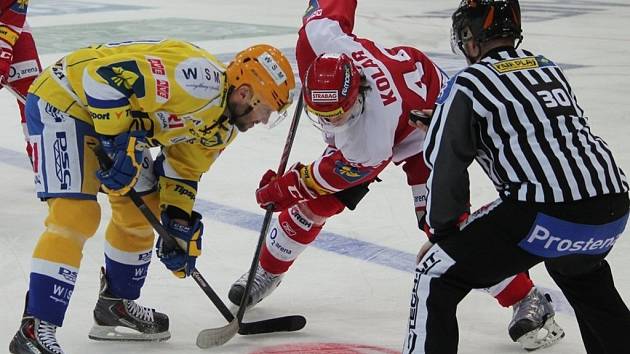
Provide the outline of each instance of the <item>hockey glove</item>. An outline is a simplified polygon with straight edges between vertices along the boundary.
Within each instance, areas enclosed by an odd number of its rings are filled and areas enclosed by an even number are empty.
[[[10,67],[12,62],[13,56],[11,50],[6,48],[0,48],[0,89],[7,83],[9,77]]]
[[[430,242],[434,244],[460,231],[463,225],[467,220],[470,215],[470,212],[463,212],[458,218],[456,224],[452,227],[442,231],[436,233],[433,229],[429,227],[428,223],[424,222],[423,225],[423,230]]]
[[[161,216],[162,222],[169,233],[175,238],[177,245],[167,245],[161,237],[159,237],[156,245],[157,255],[161,262],[179,278],[184,278],[190,275],[195,268],[196,258],[201,254],[202,244],[203,225],[201,221],[201,215],[193,210],[189,225],[185,225],[171,218],[166,212],[162,212]]]
[[[256,192],[256,198],[259,205],[265,210],[269,205],[273,205],[273,211],[279,211],[284,210],[300,202],[310,200],[316,197],[304,184],[300,176],[299,170],[305,166],[297,163],[281,177],[277,177],[277,173],[269,169],[263,176]]]
[[[105,192],[112,195],[121,196],[127,194],[136,183],[141,170],[141,165],[144,147],[145,149],[144,138],[147,132],[137,131],[120,134],[114,138],[101,138],[101,144],[102,150],[109,156],[112,161],[112,165],[97,171],[96,175],[102,184],[102,187]]]

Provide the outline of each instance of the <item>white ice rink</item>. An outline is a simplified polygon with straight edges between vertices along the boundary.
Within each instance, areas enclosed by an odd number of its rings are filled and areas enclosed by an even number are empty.
[[[425,237],[416,228],[410,192],[401,170],[391,165],[382,175],[383,182],[375,185],[356,210],[331,219],[315,244],[303,253],[275,293],[246,315],[248,321],[282,315],[303,314],[309,322],[301,332],[237,337],[222,347],[211,349],[215,353],[399,353],[406,333],[414,255]],[[156,38],[169,36],[193,41],[226,61],[236,52],[254,43],[266,42],[283,49],[291,57],[307,0],[179,0],[75,0],[32,0],[28,17],[45,66],[71,50],[95,42]],[[630,38],[628,34],[629,0],[523,0],[525,48],[538,52],[563,65],[581,104],[589,116],[593,132],[607,140],[620,166],[630,174]],[[249,267],[264,212],[257,206],[253,193],[264,170],[277,167],[290,119],[271,131],[260,127],[239,136],[201,181],[197,205],[205,219],[204,252],[196,266],[224,299],[231,283]],[[172,338],[164,343],[123,343],[97,342],[87,339],[98,289],[98,270],[103,262],[103,227],[85,246],[81,270],[63,328],[58,330],[58,339],[67,354],[132,353],[203,353],[194,343],[198,330],[227,324],[192,279],[178,280],[156,259],[153,263],[140,302],[170,315]],[[11,338],[19,326],[30,269],[31,253],[42,229],[47,206],[36,199],[33,189],[32,174],[25,156],[17,106],[6,89],[0,92],[0,310],[0,352],[6,352]],[[355,33],[386,45],[413,45],[429,54],[450,73],[466,65],[464,61],[449,54],[450,15],[460,0],[361,0],[358,7]],[[525,353],[508,338],[507,329],[512,310],[501,308],[489,295],[474,291],[459,306],[460,353]],[[557,320],[566,332],[566,339],[540,353],[585,354],[574,315],[545,271],[540,265],[532,270],[535,283],[553,293],[558,312]],[[615,280],[625,302],[630,304],[630,231],[624,233],[609,257]],[[305,117],[300,124],[290,161],[309,162],[320,154],[324,146],[318,132]],[[472,169],[473,209],[494,199],[497,193],[477,166]],[[104,199],[102,226],[111,214]]]

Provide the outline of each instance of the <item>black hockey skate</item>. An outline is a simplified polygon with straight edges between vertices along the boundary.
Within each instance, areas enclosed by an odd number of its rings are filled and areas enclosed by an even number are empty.
[[[101,284],[98,301],[93,313],[95,323],[89,333],[88,338],[96,340],[125,341],[161,341],[168,340],[170,337],[168,316],[153,309],[138,305],[135,301],[114,297],[108,291],[108,286],[103,268],[101,268]]]
[[[246,304],[247,307],[251,307],[261,301],[278,287],[283,277],[283,274],[277,276],[266,271],[259,265],[258,265],[252,286]],[[232,285],[228,294],[228,297],[231,302],[236,305],[240,305],[241,300],[243,297],[249,272],[246,272]]]
[[[555,311],[550,303],[551,299],[548,294],[543,295],[534,287],[525,298],[513,306],[514,313],[513,318],[509,325],[509,334],[514,342],[519,342],[525,350],[531,351],[551,346],[563,338],[565,334],[563,330],[554,320]]]
[[[9,345],[9,352],[15,354],[64,354],[56,339],[56,332],[57,326],[51,324],[26,314],[25,310],[19,329],[13,338]],[[28,292],[26,298],[28,302]]]

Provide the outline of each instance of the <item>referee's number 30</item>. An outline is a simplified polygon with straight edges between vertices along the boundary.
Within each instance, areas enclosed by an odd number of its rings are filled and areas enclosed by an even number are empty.
[[[560,106],[566,107],[570,107],[572,104],[571,100],[568,95],[564,90],[560,88],[555,88],[557,89],[537,91],[537,93],[544,101],[545,105],[549,108],[554,108]]]

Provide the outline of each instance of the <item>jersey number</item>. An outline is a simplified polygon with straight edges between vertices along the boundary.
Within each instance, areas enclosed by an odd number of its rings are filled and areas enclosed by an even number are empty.
[[[566,92],[563,89],[557,88],[550,91],[547,90],[537,91],[537,94],[544,100],[546,107],[550,108],[554,108],[559,106],[568,107],[572,105],[571,101]]]
[[[408,72],[404,74],[404,79],[406,84],[409,89],[415,93],[425,101],[427,100],[427,87],[422,81],[424,75],[424,71],[421,63],[417,62],[415,64],[415,70]],[[408,62],[412,60],[408,53],[401,49],[394,55],[390,54],[386,49],[378,45],[376,46],[382,54],[391,59],[400,62]]]

